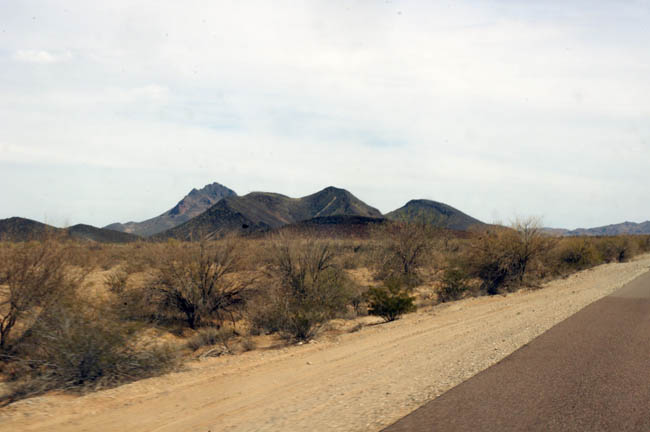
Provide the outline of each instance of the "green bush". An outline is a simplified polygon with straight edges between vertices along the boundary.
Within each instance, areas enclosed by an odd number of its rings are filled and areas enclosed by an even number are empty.
[[[372,287],[368,292],[369,314],[382,317],[386,321],[394,321],[406,313],[415,311],[414,299],[402,285],[402,281],[398,278],[393,278],[385,281],[382,287]]]
[[[460,299],[467,290],[468,289],[467,274],[461,269],[457,267],[450,267],[445,270],[442,278],[442,282],[438,297],[441,302],[446,302]]]

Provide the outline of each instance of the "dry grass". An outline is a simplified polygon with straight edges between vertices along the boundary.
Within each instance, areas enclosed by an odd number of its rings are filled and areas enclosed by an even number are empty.
[[[413,296],[417,305],[432,305],[465,297],[538,286],[544,281],[607,262],[628,260],[639,253],[650,251],[650,236],[567,238],[547,238],[525,223],[511,228],[455,236],[448,232],[405,226],[381,227],[364,238],[312,238],[301,235],[290,235],[228,239],[203,244],[172,242],[115,245],[80,243],[51,239],[40,243],[0,243],[0,319],[2,323],[2,349],[1,372],[15,390],[11,400],[56,388],[85,389],[110,386],[169,370],[175,365],[179,353],[189,358],[222,346],[229,352],[243,352],[280,343],[281,337],[291,342],[313,338],[333,319],[346,320],[354,330],[355,317],[367,315],[369,308],[377,309],[367,291],[381,287],[388,278],[398,278],[403,285],[411,285],[406,296]],[[158,341],[180,339],[177,348],[163,347]],[[155,337],[143,337],[155,329]]]

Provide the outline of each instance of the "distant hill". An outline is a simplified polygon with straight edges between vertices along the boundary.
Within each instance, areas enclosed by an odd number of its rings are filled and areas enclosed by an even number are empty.
[[[352,216],[361,216],[371,218],[382,218],[381,213],[376,209],[364,203],[349,192],[345,190],[333,187],[328,187],[317,193],[300,198],[291,198],[277,193],[253,192],[241,197],[228,197],[218,202],[204,213],[185,223],[154,236],[158,239],[170,238],[187,239],[199,236],[232,232],[249,233],[265,231],[291,224],[319,217],[325,217],[341,215]]]
[[[105,229],[83,224],[78,224],[65,229],[69,236],[77,239],[97,242],[102,243],[127,243],[141,240],[141,237],[133,234],[115,231],[113,230]]]
[[[49,234],[61,234],[61,229],[39,222],[29,219],[17,217],[12,217],[10,218],[0,220],[0,241],[27,241],[40,239]]]
[[[386,214],[385,217],[390,220],[405,222],[424,222],[439,228],[461,231],[465,231],[473,226],[481,226],[486,224],[446,204],[434,201],[422,199],[408,201],[406,205],[396,210]]]
[[[39,222],[24,218],[16,217],[0,220],[0,241],[22,241],[41,240],[50,235],[66,237],[71,237],[80,240],[104,243],[123,243],[136,241],[141,238],[131,234],[114,231],[81,224],[66,228],[58,228]]]
[[[564,235],[571,236],[608,236],[623,235],[627,234],[632,235],[637,235],[650,234],[650,220],[642,223],[626,222],[587,229],[583,228],[580,228],[573,230],[566,231]]]
[[[173,208],[158,216],[141,222],[113,223],[104,227],[106,229],[134,234],[145,237],[151,236],[182,224],[202,213],[225,197],[238,196],[234,191],[216,182],[208,185],[199,190],[193,189],[180,201]]]
[[[565,236],[569,231],[570,230],[559,228],[542,227],[542,232],[549,236],[558,237]]]

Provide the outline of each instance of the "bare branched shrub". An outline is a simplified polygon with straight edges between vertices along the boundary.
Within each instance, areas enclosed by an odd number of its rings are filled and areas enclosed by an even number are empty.
[[[270,332],[276,331],[288,339],[307,340],[313,338],[321,326],[330,319],[344,312],[350,299],[350,281],[340,267],[333,263],[333,257],[329,244],[325,242],[304,242],[282,238],[274,245],[270,273],[272,285],[266,307],[260,307],[252,318],[254,325]]]
[[[434,232],[428,225],[422,224],[394,222],[381,225],[375,230],[374,237],[380,244],[375,264],[376,276],[381,279],[398,278],[408,287],[412,287],[418,284],[420,280],[418,271],[423,265],[432,249]]]
[[[221,323],[241,307],[244,301],[243,294],[252,281],[234,277],[238,267],[237,243],[231,239],[221,241],[193,243],[170,242],[159,266],[159,277],[154,284],[154,289],[160,294],[163,306],[169,309],[183,314],[189,327],[194,329],[207,319],[214,319]]]
[[[523,282],[526,272],[533,261],[549,251],[552,246],[553,240],[542,232],[542,226],[540,220],[533,217],[518,219],[512,224],[512,229],[518,234],[514,243],[514,257],[515,271],[520,283]]]
[[[67,245],[53,238],[38,242],[21,243],[9,248],[2,248],[3,255],[0,259],[0,348],[7,348],[12,330],[22,321],[22,331],[27,330],[31,322],[35,321],[38,314],[47,309],[65,294],[74,290],[80,280],[70,271],[66,271],[66,261]]]

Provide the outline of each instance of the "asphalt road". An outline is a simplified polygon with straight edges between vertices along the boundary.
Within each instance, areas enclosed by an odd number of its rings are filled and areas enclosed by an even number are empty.
[[[500,362],[454,388],[385,429],[386,432],[415,431],[631,431],[650,432],[650,271],[611,295],[593,303],[532,341]]]

